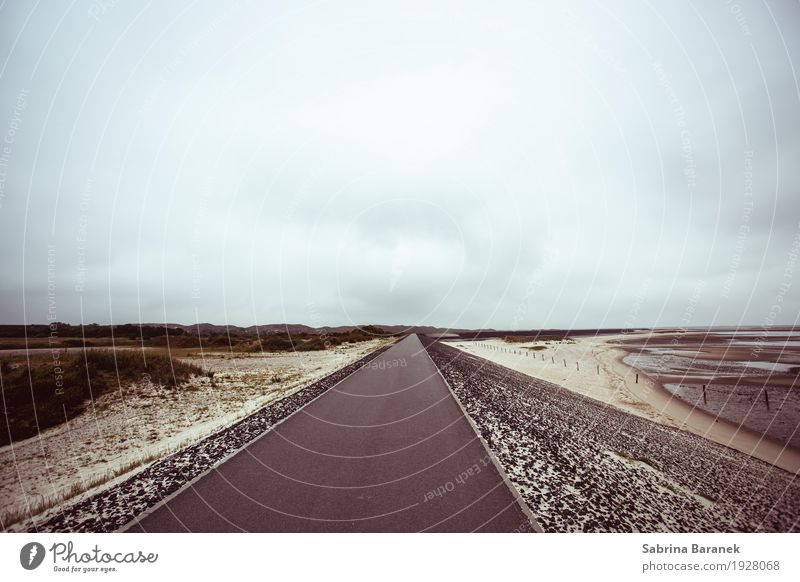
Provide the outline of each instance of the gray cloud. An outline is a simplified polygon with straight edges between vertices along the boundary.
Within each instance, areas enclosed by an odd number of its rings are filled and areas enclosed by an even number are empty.
[[[795,237],[800,233],[800,178],[795,160],[800,149],[800,97],[794,65],[800,52],[798,5],[782,3],[701,5],[582,4],[572,9],[511,2],[498,6],[460,2],[297,4],[236,2],[224,9],[207,1],[190,6],[119,3],[100,12],[93,3],[47,8],[5,3],[0,16],[0,140],[12,135],[4,155],[0,225],[4,261],[0,267],[0,321],[41,322],[48,317],[48,258],[52,263],[58,320],[91,321],[209,321],[242,324],[288,320],[316,325],[376,322],[500,328],[684,324],[688,305],[696,304],[689,324],[762,324],[781,286],[790,283],[779,322],[793,324],[800,310],[799,275],[791,270]]]

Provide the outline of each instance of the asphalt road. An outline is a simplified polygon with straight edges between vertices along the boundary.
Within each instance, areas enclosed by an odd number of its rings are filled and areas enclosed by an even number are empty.
[[[388,350],[213,469],[129,524],[126,531],[169,532],[214,532],[243,531],[276,532],[409,532],[531,531],[531,523],[416,336],[411,335]]]

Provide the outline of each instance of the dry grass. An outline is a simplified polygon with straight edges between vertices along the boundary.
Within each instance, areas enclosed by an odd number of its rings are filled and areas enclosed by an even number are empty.
[[[4,510],[0,515],[0,526],[5,530],[17,523],[35,516],[39,516],[52,509],[61,506],[66,502],[74,499],[81,495],[110,482],[120,476],[125,475],[135,469],[142,467],[183,447],[185,443],[181,443],[175,446],[154,450],[133,458],[113,468],[81,478],[60,489],[55,494],[30,496],[24,501]]]
[[[194,375],[200,375],[204,371],[199,367],[176,360],[165,354],[134,350],[90,350],[83,352],[55,352],[45,357],[31,358],[18,358],[16,363],[3,362],[0,383],[2,390],[3,415],[7,425],[0,433],[0,446],[33,436],[48,428],[67,422],[91,406],[99,396],[110,390],[142,381],[173,388],[183,385]]]
[[[570,338],[562,336],[546,335],[537,335],[533,336],[523,335],[505,336],[502,338],[505,343],[519,343],[542,342],[574,343],[574,341]]]

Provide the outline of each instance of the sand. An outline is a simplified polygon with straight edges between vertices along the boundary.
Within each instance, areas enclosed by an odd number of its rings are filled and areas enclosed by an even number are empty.
[[[444,342],[464,351],[487,359],[530,376],[543,379],[616,408],[661,424],[680,428],[753,456],[795,474],[800,473],[800,451],[786,446],[755,432],[693,407],[674,397],[660,384],[621,361],[629,352],[615,344],[623,339],[630,340],[632,335],[608,335],[549,342],[531,342],[515,344],[498,339],[471,342],[465,341]],[[524,348],[542,345],[545,349],[535,351]]]

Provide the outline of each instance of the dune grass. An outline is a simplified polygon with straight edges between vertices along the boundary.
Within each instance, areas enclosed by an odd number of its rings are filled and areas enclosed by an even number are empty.
[[[533,336],[527,335],[516,335],[512,336],[505,336],[502,338],[505,343],[525,343],[538,341],[539,342],[574,343],[574,340],[568,337],[556,335],[537,335]]]
[[[67,422],[91,406],[96,398],[107,391],[136,382],[145,381],[171,388],[182,386],[191,376],[203,374],[203,370],[197,366],[181,362],[165,354],[132,350],[89,350],[82,353],[54,352],[46,358],[19,358],[14,362],[2,362],[2,412],[5,422],[0,421],[0,446],[36,435],[39,431]]]
[[[193,439],[189,438],[184,441],[168,446],[150,448],[120,464],[102,471],[83,476],[66,486],[54,491],[48,495],[40,495],[28,496],[24,500],[4,509],[0,514],[0,527],[4,530],[15,524],[38,516],[52,509],[73,501],[76,497],[121,477],[138,472],[154,461],[165,457],[192,443]]]

